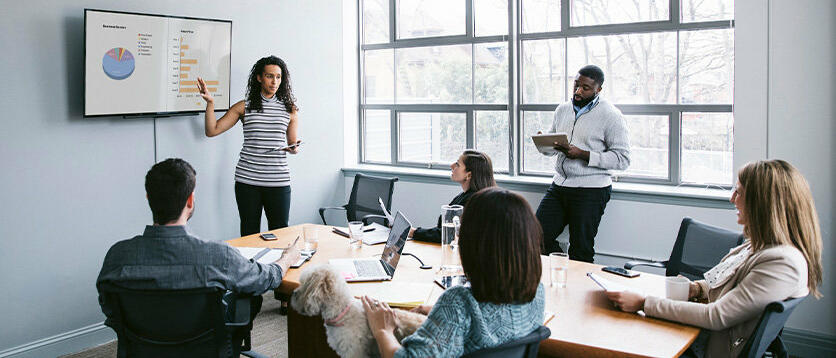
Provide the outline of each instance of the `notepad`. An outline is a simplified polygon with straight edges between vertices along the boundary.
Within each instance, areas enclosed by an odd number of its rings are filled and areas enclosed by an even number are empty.
[[[587,273],[587,276],[599,285],[603,290],[610,292],[616,292],[628,290],[626,286],[625,286],[610,280],[608,280],[596,274],[589,272],[591,273]]]
[[[350,290],[355,297],[366,295],[387,303],[392,308],[411,309],[426,303],[433,289],[433,285],[428,283],[384,282],[386,283],[364,284],[349,284]]]
[[[280,248],[265,248],[243,247],[236,247],[237,250],[246,258],[253,261],[264,264],[269,264],[274,262],[280,258],[283,254],[284,250]]]
[[[364,244],[368,245],[372,245],[379,244],[387,242],[389,237],[390,229],[387,227],[378,223],[373,223],[364,227],[363,228],[363,235],[362,240]]]

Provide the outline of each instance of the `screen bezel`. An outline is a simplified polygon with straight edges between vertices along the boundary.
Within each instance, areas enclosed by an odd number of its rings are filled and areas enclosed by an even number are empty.
[[[87,80],[86,76],[87,58],[87,16],[88,12],[96,12],[144,16],[193,20],[229,23],[230,55],[229,68],[230,80],[228,84],[228,105],[224,108],[215,108],[216,111],[228,111],[232,105],[231,92],[231,78],[232,74],[231,70],[232,58],[232,28],[233,24],[231,20],[192,17],[168,15],[143,13],[120,11],[84,8],[84,40],[83,49],[84,53],[83,58],[83,92],[84,101],[83,110],[83,118],[123,116],[128,117],[157,117],[194,115],[205,111],[200,110],[190,111],[145,112],[129,112],[119,113],[97,114],[87,115],[87,95],[86,88]]]
[[[390,230],[390,234],[381,256],[381,262],[389,275],[392,276],[397,266],[410,230],[411,224],[405,216],[398,210],[395,217],[392,228]],[[396,227],[401,228],[400,232],[396,230]]]

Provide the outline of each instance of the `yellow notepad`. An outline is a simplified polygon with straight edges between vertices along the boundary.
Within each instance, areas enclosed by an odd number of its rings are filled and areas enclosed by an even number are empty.
[[[392,308],[410,309],[426,303],[432,291],[434,286],[429,283],[384,282],[382,283],[353,283],[349,285],[351,293],[356,297],[360,297],[364,295],[374,298],[387,303]]]

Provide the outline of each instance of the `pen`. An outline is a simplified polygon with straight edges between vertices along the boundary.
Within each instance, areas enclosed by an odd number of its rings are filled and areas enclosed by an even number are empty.
[[[364,229],[363,232],[370,232],[375,230],[375,228],[371,228],[367,229]]]
[[[283,249],[286,250],[287,250],[291,248],[292,247],[294,247],[300,238],[300,236],[296,236],[298,237],[293,241],[293,243],[288,246]]]
[[[343,236],[347,238],[350,236],[348,233],[346,233],[339,229],[335,228],[331,231],[341,236]]]

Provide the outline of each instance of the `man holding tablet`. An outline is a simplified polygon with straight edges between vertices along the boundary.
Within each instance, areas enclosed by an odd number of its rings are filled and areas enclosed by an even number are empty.
[[[548,133],[567,133],[568,144],[555,142],[555,173],[553,180],[538,208],[536,215],[541,224],[544,234],[544,254],[561,250],[555,241],[568,224],[570,232],[569,257],[574,260],[593,262],[594,254],[594,241],[602,215],[610,198],[612,181],[609,170],[625,170],[630,164],[629,139],[625,121],[621,112],[608,101],[599,97],[604,81],[604,73],[598,66],[588,65],[579,70],[575,80],[572,100],[559,105],[554,113],[554,120]]]

